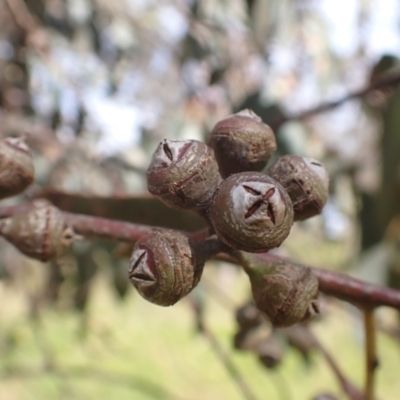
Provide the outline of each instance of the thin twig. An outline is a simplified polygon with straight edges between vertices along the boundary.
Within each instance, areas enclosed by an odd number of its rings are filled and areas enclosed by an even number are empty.
[[[365,398],[365,400],[374,400],[374,380],[376,368],[378,367],[378,361],[376,351],[376,327],[373,309],[367,308],[369,309],[363,309],[364,322],[365,340],[366,368]]]
[[[312,332],[310,330],[310,333],[313,337],[316,346],[324,357],[328,365],[331,369],[335,375],[341,386],[343,390],[351,400],[365,400],[363,395],[361,391],[353,384],[352,384],[341,370],[339,366],[331,355]]]
[[[370,307],[387,306],[400,310],[400,291],[362,281],[345,274],[326,270],[310,266],[319,281],[319,290],[323,293],[362,307]],[[139,224],[131,223],[103,218],[65,212],[66,218],[78,234],[86,236],[95,236],[134,243],[144,234],[148,232],[155,227]],[[5,207],[0,209],[0,218],[4,218],[21,212],[29,209],[29,204],[24,204],[19,206]],[[287,260],[287,258],[268,253],[250,255],[256,263],[267,263],[274,260]],[[234,253],[228,254],[222,253],[214,258],[240,265],[242,261],[237,258]],[[203,230],[191,233],[185,232],[190,238],[192,234],[195,238],[204,237],[205,231]],[[306,266],[289,260],[294,265],[305,267]]]
[[[68,213],[70,212],[64,212],[67,223],[71,225],[76,233],[86,236],[94,236],[106,239],[111,239],[135,243],[138,240],[144,235],[150,232],[154,227],[145,225],[130,223],[122,221],[105,219],[105,218],[87,216],[87,215]]]
[[[235,309],[236,305],[232,298],[231,298],[218,287],[214,282],[203,275],[202,280],[205,284],[204,287],[208,294],[216,301],[225,309],[231,313]],[[280,399],[285,400],[289,400],[293,398],[290,392],[290,388],[287,384],[285,378],[280,371],[276,370],[274,375],[270,374],[269,377],[271,377],[272,382],[275,387],[277,392]],[[197,320],[203,317],[197,312]],[[203,321],[202,318],[200,324],[203,330]]]
[[[189,297],[190,304],[195,314],[196,322],[200,333],[208,340],[212,347],[215,353],[218,357],[234,381],[238,386],[246,400],[257,400],[250,387],[221,345],[220,344],[215,336],[208,327],[205,322],[203,313],[196,303],[193,298]]]
[[[240,389],[243,395],[246,400],[256,400],[256,397],[243,377],[223,348],[218,341],[214,335],[203,322],[202,325],[202,333],[207,339],[211,345],[215,353],[223,364],[228,372],[231,376]]]
[[[94,236],[100,238],[121,241],[130,243],[134,243],[138,240],[145,234],[149,233],[155,226],[141,224],[137,224],[123,221],[92,216],[67,212],[63,212],[67,223],[71,225],[76,233],[88,237]],[[0,219],[10,217],[17,214],[24,213],[35,207],[35,201],[23,203],[18,205],[3,207],[0,210]],[[191,240],[200,241],[209,237],[209,230],[206,228],[193,232],[184,232]]]
[[[26,5],[23,0],[5,0],[5,3],[9,9],[10,12],[17,25],[24,31],[27,33],[34,31],[38,28],[38,24],[34,17],[30,13]]]
[[[350,93],[334,101],[330,101],[319,105],[313,108],[286,116],[282,116],[279,120],[275,120],[270,123],[271,127],[276,130],[282,125],[287,122],[295,120],[302,120],[324,112],[329,111],[339,106],[348,101],[358,98],[363,97],[372,91],[379,89],[382,89],[386,87],[394,86],[400,83],[400,73],[396,72],[382,79],[378,80],[363,88],[356,91]]]
[[[348,302],[358,306],[370,307],[387,306],[400,310],[400,291],[361,281],[346,274],[309,266],[317,277],[319,282],[319,290],[325,294],[329,295]],[[262,254],[252,255],[255,260],[259,262],[268,262],[274,260],[288,260],[287,258],[278,256],[270,253],[264,253]],[[293,265],[306,266],[299,263],[289,260]]]

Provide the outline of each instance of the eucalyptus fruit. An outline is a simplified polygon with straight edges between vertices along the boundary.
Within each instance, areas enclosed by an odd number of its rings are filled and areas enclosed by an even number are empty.
[[[213,129],[210,136],[209,141],[210,146],[214,149],[216,157],[222,177],[226,177],[235,173],[247,171],[259,171],[263,169],[276,150],[276,143],[275,136],[270,127],[262,122],[262,119],[249,109],[245,109],[218,122]]]
[[[150,233],[145,235],[136,243],[130,260],[129,271],[129,278],[131,283],[138,291],[142,297],[151,302],[163,306],[171,306],[192,291],[199,281],[203,270],[204,263],[197,259],[193,245],[187,237],[177,231],[162,229],[153,229]]]
[[[160,143],[155,152],[147,172],[148,191],[154,195],[159,196],[161,200],[171,207],[184,209],[199,210],[205,209],[208,205],[216,188],[221,180],[213,150],[204,143],[194,140],[171,140],[165,139]]]
[[[244,329],[240,328],[234,336],[234,347],[237,349],[256,352],[259,347],[263,342],[267,340],[270,335],[270,330],[266,323],[258,327],[250,329]],[[263,317],[264,321],[265,323],[265,319]]]
[[[277,367],[282,361],[284,353],[283,345],[277,333],[273,331],[268,337],[259,344],[256,350],[260,362],[268,369],[273,369]]]
[[[293,221],[293,210],[291,201],[287,193],[279,183],[265,174],[258,172],[245,172],[232,175],[227,178],[220,184],[213,197],[210,208],[210,217],[215,231],[220,239],[226,244],[236,249],[254,253],[267,251],[280,246],[289,234]]]
[[[259,311],[253,303],[249,303],[237,309],[235,317],[238,324],[241,330],[247,330],[255,328],[261,325],[264,321],[263,317]]]
[[[293,203],[294,216],[294,220],[304,220],[314,216],[320,214],[328,199],[329,177],[325,168],[320,162],[316,160],[295,155],[285,155],[277,160],[267,171],[268,175],[278,181],[287,191]]]
[[[62,212],[57,208],[45,201],[38,201],[33,208],[24,213],[17,214],[14,216],[0,220],[0,235],[17,248],[24,254],[32,258],[45,262],[55,258],[63,253],[78,237],[70,226],[66,222]]]
[[[245,269],[250,279],[252,292],[255,303],[257,307],[270,321],[276,327],[285,327],[306,321],[319,313],[318,290],[318,281],[316,277],[312,272],[310,268],[294,265],[289,262],[280,260],[278,261],[272,261],[266,265],[257,265],[251,268]]]
[[[22,138],[7,138],[0,141],[0,199],[16,195],[26,189],[34,180],[34,166],[31,151]]]

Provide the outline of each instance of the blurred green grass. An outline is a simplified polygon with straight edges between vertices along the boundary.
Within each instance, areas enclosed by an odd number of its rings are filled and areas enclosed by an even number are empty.
[[[170,308],[162,308],[146,302],[132,291],[124,302],[117,300],[109,285],[107,270],[103,269],[94,282],[95,286],[86,313],[84,326],[82,315],[70,310],[41,309],[39,323],[28,317],[28,306],[24,289],[0,283],[0,399],[17,400],[90,399],[149,400],[153,399],[200,400],[243,399],[242,395],[205,338],[196,332],[193,313],[189,303],[185,300]],[[230,266],[217,266],[211,263],[205,272],[205,278],[200,288],[207,294],[207,281],[211,281],[231,299],[232,307],[223,307],[215,296],[205,295],[205,314],[207,323],[259,399],[281,399],[308,400],[319,392],[330,392],[344,399],[336,380],[319,354],[313,354],[311,367],[307,367],[297,353],[291,350],[286,353],[283,364],[275,371],[263,369],[253,353],[233,351],[231,343],[235,328],[233,308],[244,303],[248,298],[248,283],[242,272]],[[325,308],[325,317],[312,326],[321,341],[333,354],[346,374],[358,385],[362,387],[364,376],[364,362],[362,328],[360,320],[345,307],[328,302]],[[393,340],[379,333],[378,340],[380,367],[377,373],[377,391],[380,399],[396,400],[400,397],[399,367],[400,363],[400,345]],[[337,244],[326,244],[314,252],[309,249],[315,248],[315,240],[305,237],[299,243],[298,253],[308,253],[308,258],[323,265],[333,264],[340,265],[345,257],[338,252]],[[54,369],[46,368],[46,364],[54,365]]]

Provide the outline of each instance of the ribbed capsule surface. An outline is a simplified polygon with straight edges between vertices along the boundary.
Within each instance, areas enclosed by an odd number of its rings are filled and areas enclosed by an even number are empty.
[[[226,177],[232,174],[247,171],[259,171],[263,169],[276,150],[276,141],[275,136],[271,128],[262,122],[261,118],[249,109],[245,109],[222,120],[217,123],[210,134],[209,141],[210,146],[214,149],[216,157],[222,176]]]
[[[61,211],[47,202],[40,202],[35,207],[27,212],[23,213],[4,219],[0,220],[0,235],[15,246],[24,254],[30,257],[45,262],[50,260],[61,254],[69,247],[77,237],[72,228],[68,226]]]
[[[170,306],[174,304],[193,290],[198,283],[203,269],[203,265],[197,261],[191,243],[187,237],[177,231],[162,229],[153,229],[150,233],[144,236],[136,243],[130,260],[129,271],[129,277],[130,281],[144,299],[161,306]]]
[[[215,159],[213,150],[208,146],[200,141],[190,140],[171,140],[165,139],[158,146],[154,154],[147,172],[147,182],[149,192],[160,197],[163,202],[175,208],[198,210],[203,209],[207,207],[216,188],[221,180],[217,163]]]
[[[295,155],[286,155],[279,158],[267,171],[268,175],[278,181],[287,191],[293,203],[294,215],[294,220],[304,220],[320,214],[328,199],[329,193],[329,176],[324,166],[319,161],[309,158],[302,157]]]
[[[281,185],[270,177],[260,172],[245,172],[229,176],[223,181],[214,194],[210,208],[210,215],[213,226],[219,238],[228,245],[237,249],[255,253],[260,252],[265,252],[281,245],[289,234],[293,221],[293,212],[291,200]]]
[[[319,313],[318,292],[318,281],[316,277],[312,272],[310,268],[294,265],[289,262],[279,260],[271,262],[267,265],[258,265],[247,271],[250,279],[253,297],[257,308],[266,315],[273,325],[277,327],[287,327],[307,320]]]
[[[34,166],[31,151],[22,138],[7,138],[0,141],[0,199],[16,195],[26,189],[34,180]]]

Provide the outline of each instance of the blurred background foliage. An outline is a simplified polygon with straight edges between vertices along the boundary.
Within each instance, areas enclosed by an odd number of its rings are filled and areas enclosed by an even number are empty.
[[[324,113],[312,113],[306,119],[293,117],[400,71],[400,4],[395,0],[114,0],[0,0],[0,134],[4,137],[25,135],[35,154],[36,182],[25,195],[2,203],[17,203],[46,189],[50,198],[63,209],[144,223],[196,230],[202,223],[191,214],[178,214],[147,198],[144,172],[157,142],[166,137],[205,140],[216,121],[247,106],[275,128],[280,154],[291,153],[318,158],[326,164],[331,176],[330,199],[321,216],[295,226],[279,252],[301,262],[349,272],[364,279],[400,289],[400,93],[397,87],[371,91],[364,97],[346,102]],[[77,244],[73,251],[48,266],[25,258],[4,242],[0,242],[0,397],[10,399],[109,399],[240,399],[241,395],[205,339],[196,331],[196,316],[203,314],[259,398],[310,399],[323,391],[342,396],[333,376],[318,353],[290,345],[292,339],[281,331],[272,349],[282,349],[282,363],[260,364],[255,353],[232,351],[236,327],[235,310],[247,302],[250,288],[240,272],[224,264],[211,264],[202,283],[190,299],[168,310],[144,302],[128,287],[126,249],[113,242],[95,240]],[[357,384],[362,385],[363,360],[362,333],[357,310],[327,299],[324,314],[312,327],[327,347],[333,349],[343,369]],[[382,365],[378,373],[378,392],[382,399],[397,399],[400,388],[397,373],[400,361],[398,315],[385,309],[377,315],[381,329],[378,345]],[[268,339],[273,334],[265,324]]]

